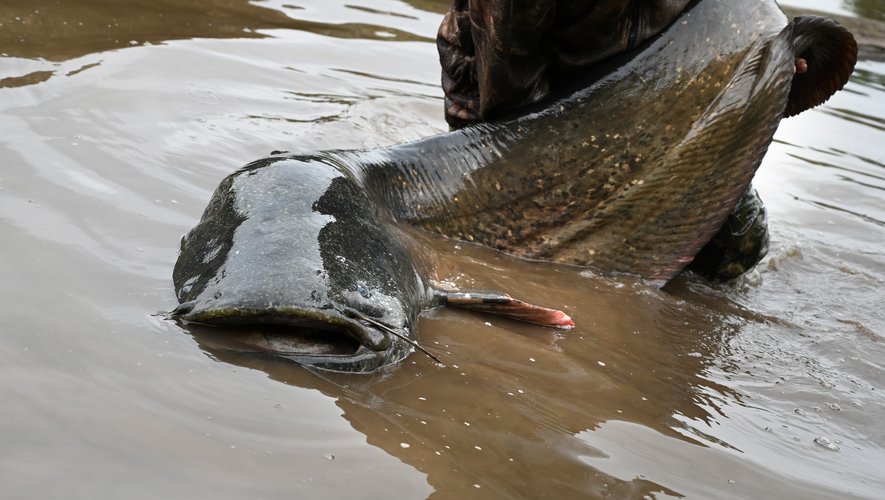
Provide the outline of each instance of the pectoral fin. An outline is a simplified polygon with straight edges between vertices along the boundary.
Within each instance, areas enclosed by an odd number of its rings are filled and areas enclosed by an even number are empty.
[[[562,311],[524,302],[513,298],[506,294],[485,292],[473,293],[450,292],[441,294],[443,305],[451,306],[474,311],[488,313],[539,325],[554,327],[562,329],[571,329],[576,326],[571,317]]]

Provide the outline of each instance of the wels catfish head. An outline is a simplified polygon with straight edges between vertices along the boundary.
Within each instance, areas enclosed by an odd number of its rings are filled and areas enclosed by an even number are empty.
[[[413,351],[415,320],[428,293],[402,245],[392,236],[385,221],[350,177],[320,157],[285,158],[272,157],[252,163],[226,178],[216,190],[198,225],[182,239],[180,254],[172,276],[180,304],[170,315],[181,322],[218,327],[216,334],[235,350],[286,358],[319,369],[350,372],[368,372],[404,359]]]

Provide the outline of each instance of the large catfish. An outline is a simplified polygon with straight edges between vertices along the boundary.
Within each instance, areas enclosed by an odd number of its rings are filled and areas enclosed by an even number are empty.
[[[844,85],[854,66],[857,48],[852,36],[837,23],[818,17],[798,17],[790,23],[772,0],[702,0],[692,5],[665,31],[636,50],[614,59],[589,78],[580,90],[537,111],[507,121],[483,124],[412,143],[368,151],[331,151],[307,155],[280,154],[255,162],[227,177],[217,189],[200,223],[184,238],[173,278],[181,304],[172,315],[189,323],[260,326],[265,350],[311,366],[344,371],[368,371],[404,359],[415,344],[414,322],[421,309],[449,303],[567,328],[572,322],[560,312],[529,305],[500,294],[445,294],[430,287],[416,270],[409,250],[400,242],[396,224],[410,224],[451,237],[487,245],[523,257],[589,266],[606,273],[630,273],[660,286],[684,268],[719,229],[750,183],[781,119],[820,104]],[[799,58],[807,70],[796,74]]]

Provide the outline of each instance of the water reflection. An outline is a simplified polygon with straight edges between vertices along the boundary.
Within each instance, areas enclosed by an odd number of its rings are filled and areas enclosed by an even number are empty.
[[[11,58],[13,63],[0,65],[0,88],[21,86],[44,82],[56,73],[59,62],[114,49],[178,40],[200,38],[257,38],[272,36],[273,30],[296,30],[337,38],[395,41],[434,41],[413,26],[422,24],[417,16],[383,11],[360,5],[329,6],[320,2],[302,1],[308,8],[282,1],[251,2],[246,0],[212,0],[206,1],[184,0],[135,0],[123,3],[113,0],[83,0],[75,2],[61,2],[50,0],[36,0],[32,2],[7,2],[0,6],[0,58]],[[15,58],[42,61],[40,70],[21,73]],[[399,23],[383,22],[392,16],[398,19]],[[328,10],[340,9],[331,16]]]
[[[616,450],[594,444],[593,432],[610,423],[629,423],[647,428],[665,442],[672,439],[694,446],[732,446],[703,432],[722,414],[721,401],[739,398],[729,389],[712,381],[704,374],[710,362],[722,356],[720,350],[754,316],[725,301],[692,291],[691,287],[677,282],[667,294],[634,283],[584,277],[575,269],[552,266],[544,269],[479,248],[427,238],[421,246],[440,250],[434,256],[440,276],[451,284],[469,280],[472,286],[516,291],[524,279],[541,286],[529,293],[542,295],[546,301],[569,304],[579,328],[562,336],[541,328],[502,320],[485,317],[440,310],[421,319],[420,340],[449,366],[442,369],[417,352],[401,366],[374,375],[359,377],[309,372],[293,364],[228,350],[215,332],[193,328],[190,332],[205,352],[218,361],[261,370],[275,380],[300,387],[314,389],[334,399],[353,428],[367,435],[367,441],[427,474],[429,483],[442,495],[467,494],[476,488],[502,496],[539,497],[554,490],[560,495],[632,497],[658,493],[677,496],[683,485],[654,482],[633,474],[612,476],[587,462],[603,461]],[[641,453],[656,454],[652,446]],[[571,294],[561,290],[583,290]]]
[[[191,40],[99,53],[133,41],[114,25],[160,9],[169,26],[190,19],[189,39],[205,10],[219,2],[0,1],[0,79],[53,70],[47,82],[1,89],[0,183],[0,297],[6,306],[0,348],[3,453],[0,460],[0,497],[264,498],[381,496],[419,498],[432,488],[447,497],[517,496],[550,497],[583,486],[582,498],[624,487],[612,496],[685,494],[690,497],[881,498],[884,428],[885,318],[883,227],[811,202],[819,201],[884,221],[882,187],[882,131],[826,113],[832,106],[880,119],[885,115],[885,65],[864,62],[847,89],[821,108],[784,122],[757,180],[771,214],[772,250],[755,284],[715,290],[692,280],[675,282],[664,296],[634,288],[632,283],[580,277],[560,268],[515,266],[494,256],[462,254],[436,263],[440,277],[460,287],[504,289],[539,303],[563,303],[580,323],[578,331],[563,337],[542,329],[443,310],[422,319],[420,339],[456,368],[441,370],[416,353],[398,370],[349,385],[274,362],[237,359],[198,337],[211,361],[178,326],[149,316],[177,305],[169,280],[181,235],[193,226],[217,182],[240,164],[276,149],[310,150],[374,146],[416,139],[443,129],[433,45],[336,38],[270,27],[261,34],[241,30],[265,17],[360,23],[431,37],[448,2],[279,1],[276,15],[266,2],[229,1],[231,34],[242,40]],[[93,19],[110,33],[90,25],[61,43],[32,23],[21,47],[9,19],[32,9]],[[56,64],[54,53],[93,54]],[[772,317],[751,315],[732,302]]]
[[[280,11],[265,8],[244,0],[135,0],[124,2],[112,0],[83,0],[75,2],[60,2],[52,0],[36,0],[25,2],[4,2],[0,9],[0,22],[2,26],[0,41],[4,53],[10,57],[37,58],[58,61],[74,58],[87,54],[135,45],[201,37],[228,38],[245,38],[262,36],[256,30],[268,28],[285,28],[290,22],[290,18]]]
[[[858,66],[852,76],[852,81],[858,84],[861,88],[868,87],[871,89],[881,91],[885,91],[885,74],[871,70],[871,69]],[[859,90],[856,86],[853,91],[858,92]]]
[[[857,17],[851,16],[851,10],[844,11],[833,6],[831,1],[826,1],[823,6],[816,3],[798,5],[782,5],[782,9],[790,17],[805,15],[815,15],[832,18],[847,28],[852,32],[858,44],[858,60],[879,61],[885,60],[885,25],[881,17]],[[852,8],[851,3],[847,7]],[[882,3],[876,1],[877,5]],[[819,8],[823,10],[815,10]]]
[[[39,83],[47,80],[54,75],[54,71],[35,71],[21,76],[17,76],[2,78],[0,78],[0,88],[7,87],[15,87],[29,85]]]
[[[845,6],[855,12],[860,17],[873,20],[885,21],[885,3],[880,0],[845,0]]]

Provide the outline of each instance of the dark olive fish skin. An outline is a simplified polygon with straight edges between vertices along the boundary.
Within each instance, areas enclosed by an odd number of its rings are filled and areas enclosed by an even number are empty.
[[[320,158],[285,159],[272,157],[255,162],[226,178],[217,189],[201,221],[182,241],[182,250],[172,276],[182,304],[173,315],[188,322],[230,326],[263,324],[287,326],[321,331],[328,336],[347,336],[361,344],[360,351],[347,356],[309,355],[281,352],[277,355],[322,368],[351,371],[369,371],[405,357],[413,347],[408,343],[419,309],[428,303],[429,294],[401,243],[376,220],[376,210],[353,180]],[[400,335],[389,336],[377,324]]]
[[[415,324],[420,311],[429,307],[449,305],[561,328],[574,326],[569,317],[561,312],[521,302],[502,294],[443,293],[424,284],[412,258],[395,232],[388,212],[374,203],[344,165],[330,155],[275,157],[258,160],[227,177],[217,188],[199,224],[182,239],[181,251],[172,274],[180,305],[170,316],[190,324],[245,328],[253,350],[329,371],[369,372],[404,359],[416,346]]]
[[[846,82],[855,62],[856,45],[848,31],[823,18],[798,18],[790,24],[771,0],[700,0],[660,36],[601,70],[579,91],[536,112],[502,122],[478,125],[408,144],[368,151],[331,151],[307,155],[276,155],[250,164],[223,180],[198,224],[183,240],[173,279],[180,304],[171,316],[189,323],[229,326],[290,327],[295,334],[263,334],[271,354],[322,369],[367,372],[404,359],[415,345],[415,321],[421,310],[438,305],[452,305],[564,328],[574,325],[564,313],[522,303],[503,294],[444,294],[426,285],[394,227],[408,223],[451,237],[487,245],[523,257],[589,266],[608,273],[630,273],[660,286],[684,268],[721,227],[750,184],[781,118],[821,103]],[[807,58],[809,72],[794,76],[795,60]]]
[[[506,122],[480,125],[379,152],[380,160],[364,159],[368,179],[399,219],[451,237],[480,243],[518,256],[594,267],[605,273],[631,273],[660,286],[682,270],[714,235],[745,191],[769,146],[780,119],[821,103],[844,85],[855,64],[857,48],[851,35],[837,24],[822,18],[798,18],[789,24],[773,0],[703,0],[687,11],[656,39],[578,92],[537,112]],[[794,76],[796,58],[808,60],[808,72]]]

